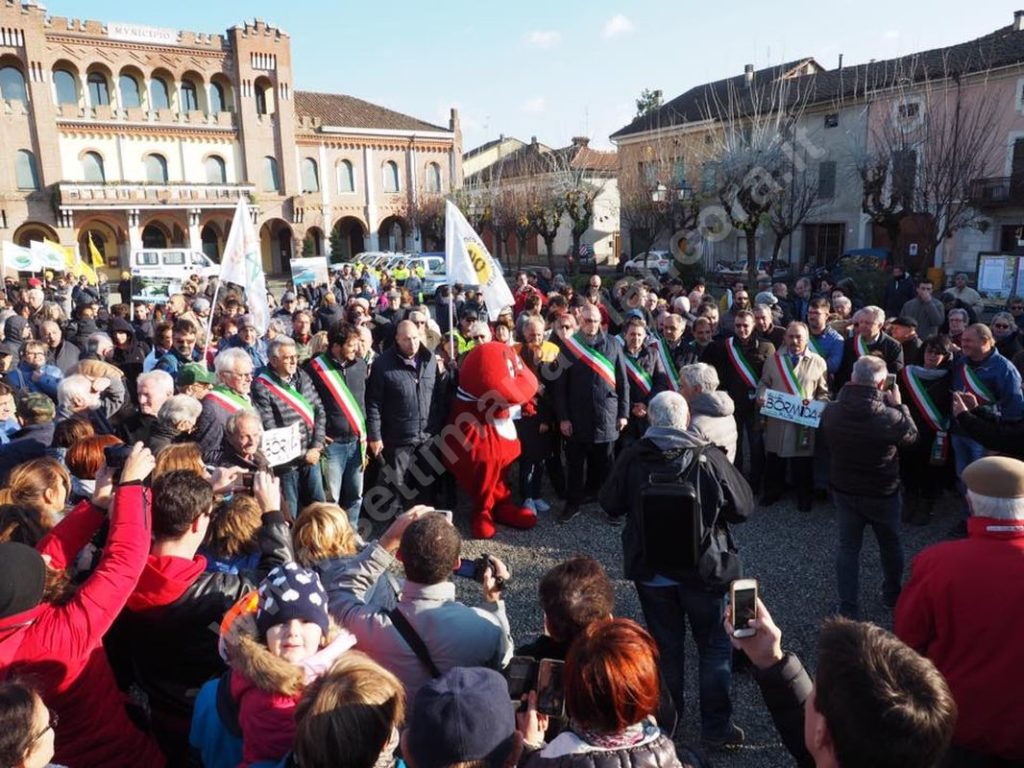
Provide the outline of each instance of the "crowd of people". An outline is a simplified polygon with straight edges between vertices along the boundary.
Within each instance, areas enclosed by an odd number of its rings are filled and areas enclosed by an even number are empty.
[[[1013,607],[1024,594],[1024,397],[1022,391],[1024,300],[1015,297],[985,325],[981,298],[960,274],[937,300],[934,283],[894,270],[877,304],[865,303],[854,281],[728,287],[723,296],[677,277],[572,282],[544,270],[516,274],[511,307],[488,307],[473,289],[456,284],[424,297],[421,275],[344,264],[324,283],[269,295],[266,324],[239,287],[192,278],[163,304],[134,301],[129,280],[116,290],[61,275],[7,282],[0,303],[0,766],[246,766],[472,768],[708,765],[708,753],[745,743],[729,694],[734,658],[747,658],[785,747],[800,766],[1004,766],[1024,763],[1024,692]],[[510,570],[500,559],[462,560],[458,491],[440,458],[468,356],[484,345],[501,345],[540,382],[535,395],[501,422],[518,441],[518,528],[548,514],[560,526],[598,508],[610,536],[622,536],[623,576],[635,585],[645,626],[616,616],[613,584],[601,564],[583,552],[551,569],[537,586],[544,635],[514,640],[503,597]],[[791,493],[801,514],[831,502],[836,518],[836,615],[821,628],[814,675],[780,645],[782,633],[762,601],[742,637],[735,636],[729,586],[757,569],[743,561],[731,530]],[[858,620],[860,551],[867,526],[879,540],[884,606],[894,611],[895,635]],[[961,499],[961,523],[905,573],[903,525],[929,526],[939,497],[949,490]],[[699,656],[699,745],[680,744],[687,623]],[[480,582],[479,607],[456,600],[455,570]],[[781,394],[801,415],[765,414]],[[468,528],[474,537],[494,536],[500,518]],[[526,674],[522,697],[509,693],[519,674]]]

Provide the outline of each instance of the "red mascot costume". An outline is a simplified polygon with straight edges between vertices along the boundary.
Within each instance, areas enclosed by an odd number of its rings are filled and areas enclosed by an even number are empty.
[[[472,498],[471,534],[475,538],[492,538],[496,531],[495,522],[517,528],[530,528],[536,524],[536,513],[514,503],[504,477],[506,470],[520,454],[520,445],[510,414],[510,406],[520,406],[533,398],[538,388],[538,381],[510,346],[499,342],[489,342],[473,347],[459,367],[459,386],[450,421],[457,431],[460,440],[444,439],[446,461],[460,487]]]

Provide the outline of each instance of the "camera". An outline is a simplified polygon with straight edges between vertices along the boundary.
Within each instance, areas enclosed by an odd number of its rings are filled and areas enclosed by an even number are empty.
[[[462,558],[460,562],[460,566],[453,572],[457,576],[472,579],[482,584],[485,572],[490,568],[495,575],[495,582],[496,586],[499,591],[504,590],[507,582],[504,578],[497,576],[497,568],[493,557],[487,554],[485,554],[474,560]]]

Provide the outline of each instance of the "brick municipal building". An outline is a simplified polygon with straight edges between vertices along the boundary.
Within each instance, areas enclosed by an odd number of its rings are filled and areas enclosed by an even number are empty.
[[[266,271],[284,273],[292,256],[328,254],[331,232],[338,232],[346,256],[365,250],[427,250],[407,213],[421,195],[442,194],[461,183],[462,139],[456,110],[445,128],[350,96],[299,91],[293,81],[290,37],[262,20],[233,27],[222,35],[51,16],[35,3],[0,0],[0,240],[23,245],[46,238],[87,252],[89,235],[103,254],[112,277],[126,265],[131,248],[190,246],[219,260],[238,196],[247,195],[256,217]]]

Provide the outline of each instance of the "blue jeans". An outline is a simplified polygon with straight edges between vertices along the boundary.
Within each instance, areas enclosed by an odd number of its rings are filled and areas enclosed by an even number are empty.
[[[359,440],[346,441],[335,441],[326,446],[324,454],[327,491],[329,499],[346,510],[350,522],[354,528],[358,524],[363,492],[363,472]]]
[[[635,582],[646,624],[658,647],[662,673],[679,712],[683,712],[686,619],[688,619],[697,646],[699,659],[699,686],[702,738],[711,739],[727,735],[731,724],[732,708],[730,697],[732,647],[723,627],[724,608],[723,595],[684,586],[651,587]]]
[[[314,502],[325,502],[322,475],[319,464],[310,465],[303,462],[301,466],[291,468],[279,476],[282,495],[289,509],[288,513],[294,520],[305,506]]]
[[[970,464],[983,456],[985,451],[982,445],[968,436],[954,432],[951,436],[951,446],[953,450],[956,475],[956,485],[961,497],[961,517],[965,519],[970,516],[970,510],[967,504],[966,495],[966,488],[960,478],[964,469]]]
[[[833,500],[837,511],[838,537],[837,564],[837,585],[840,612],[848,617],[858,618],[859,560],[865,526],[871,526],[878,543],[883,573],[883,598],[888,605],[894,605],[900,592],[904,563],[904,554],[901,536],[901,517],[902,498],[900,492],[888,497],[873,497],[849,495],[833,490]]]

